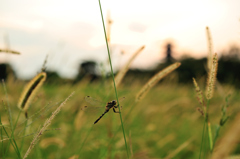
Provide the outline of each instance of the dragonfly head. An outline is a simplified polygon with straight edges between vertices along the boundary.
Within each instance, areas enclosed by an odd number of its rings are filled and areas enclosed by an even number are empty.
[[[118,104],[117,103],[116,100],[113,100],[112,103],[114,105]]]

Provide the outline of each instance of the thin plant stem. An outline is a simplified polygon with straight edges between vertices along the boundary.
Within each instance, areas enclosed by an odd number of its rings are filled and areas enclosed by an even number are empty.
[[[0,130],[1,138],[2,141],[3,139],[3,131],[2,130],[4,126],[2,124],[1,119],[1,113],[0,116],[0,125],[2,125]],[[2,142],[1,147],[2,153],[1,151],[2,155],[3,157],[4,155],[4,150],[3,145],[3,141]]]
[[[15,148],[16,144],[15,146],[13,142],[14,139],[10,139],[10,142],[15,150],[17,154],[18,155],[19,155],[16,147]],[[10,137],[7,132],[4,126],[2,127],[4,131],[8,138],[10,138]],[[8,148],[6,148],[5,155],[2,157],[5,158],[7,154]],[[18,158],[21,158],[21,156],[18,156]]]
[[[21,142],[20,151],[21,153],[23,149],[24,139],[26,138],[23,137]],[[24,129],[24,136],[26,132],[26,129]],[[25,124],[25,127],[27,127],[27,121]]]
[[[87,134],[82,144],[78,150],[78,154],[80,154],[81,151],[90,133],[92,131],[93,125],[92,125]]]
[[[6,86],[4,80],[5,79],[2,79],[2,83],[4,90],[7,102],[7,106],[8,110],[9,120],[11,128],[12,132],[13,130],[12,116],[11,111],[8,98]]]
[[[114,85],[115,92],[117,101],[119,104],[118,97],[118,96],[115,82],[114,77],[112,65],[110,54],[109,47],[108,45],[106,32],[105,27],[103,16],[102,11],[101,4],[100,0],[99,0],[99,4],[101,15],[102,21],[104,32],[106,44],[108,53],[109,62],[110,64],[112,77]],[[128,158],[129,158],[129,154],[126,140],[124,128],[122,118],[121,111],[120,113],[121,109],[120,111],[120,106],[118,106],[119,110],[120,117],[122,128],[124,138],[125,144],[126,149]]]
[[[205,119],[204,121],[202,133],[202,137],[200,149],[199,158],[200,159],[201,157],[202,148],[204,141],[205,127]]]
[[[205,127],[207,127],[208,130],[208,126],[205,124],[208,124],[208,111],[210,100],[207,100],[207,105],[205,114],[204,119],[205,117],[204,122],[202,134],[202,139],[200,148],[199,159],[201,158],[202,147],[204,146],[205,131]],[[212,140],[211,136],[211,134],[210,136],[208,132],[209,141],[211,144],[210,139],[211,138]]]
[[[9,141],[6,147],[5,154],[6,155],[7,155],[9,148],[10,144],[11,143],[17,154],[20,159],[21,157],[21,156],[15,140],[14,137],[14,133],[16,126],[18,120],[20,115],[20,110],[19,112],[16,123],[14,127],[13,126],[12,128],[10,124],[11,131],[11,137],[9,137],[9,136],[4,126],[3,127],[4,130],[6,135],[7,135],[8,139],[9,138],[11,138],[10,142]],[[4,101],[3,104],[5,107]]]
[[[17,123],[19,119],[21,113],[20,109],[18,115],[18,116],[15,124],[13,128],[13,130],[11,134],[11,141],[12,139],[16,147],[16,149],[15,150],[19,157],[20,158],[21,158],[21,154],[16,142],[14,136],[14,132],[17,125]]]
[[[209,119],[207,125],[208,123],[207,127],[208,125],[208,130],[209,144],[211,153],[212,153],[213,147],[213,141],[211,127],[211,122],[210,124]]]
[[[219,126],[215,129],[217,129],[214,137],[213,143],[213,147],[214,149],[215,145],[217,138],[218,138],[221,127],[222,126]]]
[[[204,123],[208,125],[206,125],[207,127],[208,134],[209,144],[210,150],[212,153],[213,145],[213,141],[211,129],[211,124],[209,120],[209,117],[208,112],[210,100],[207,100],[207,109],[205,114],[206,114],[205,118],[205,122],[207,123]]]
[[[18,153],[21,159],[21,153],[19,148],[18,147],[14,137],[14,132],[15,130],[20,116],[21,112],[22,111],[19,111],[18,116],[16,122],[14,126],[14,130],[13,128],[14,131],[12,133],[11,137],[13,137],[13,141],[15,144],[17,149],[17,153]]]

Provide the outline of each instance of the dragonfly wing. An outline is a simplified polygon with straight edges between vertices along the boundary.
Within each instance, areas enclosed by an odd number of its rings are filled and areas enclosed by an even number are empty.
[[[101,105],[100,106],[104,104],[105,104],[105,103],[101,101],[91,97],[92,96],[87,96],[83,99],[85,99],[85,101],[95,106]]]
[[[121,97],[120,99],[119,97],[119,102],[123,101],[125,98],[126,97]]]
[[[105,108],[103,107],[87,106],[83,106],[83,108],[82,106],[80,110],[87,112],[94,112],[97,111],[95,112],[102,111],[100,112],[104,111]]]

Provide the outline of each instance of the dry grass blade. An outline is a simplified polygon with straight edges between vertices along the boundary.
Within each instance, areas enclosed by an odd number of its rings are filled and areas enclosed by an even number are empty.
[[[165,159],[169,159],[174,157],[185,148],[192,142],[193,138],[191,138],[182,144],[176,149],[166,157],[165,158]]]
[[[146,47],[144,46],[143,46],[137,50],[129,60],[124,67],[120,70],[116,76],[115,81],[117,87],[118,87],[122,80],[128,70],[130,65],[135,58],[136,56],[137,58],[137,55]]]
[[[28,149],[23,158],[23,159],[27,158],[27,157],[33,148],[44,132],[51,123],[52,121],[55,117],[60,111],[61,109],[69,99],[74,93],[74,92],[72,93],[66,98],[64,102],[62,102],[58,108],[54,111],[50,117],[50,118],[47,119],[41,129],[37,132],[32,141]]]
[[[71,157],[67,159],[78,159],[79,157],[79,155],[74,155]]]
[[[0,49],[0,52],[10,53],[15,54],[20,54],[20,52],[15,51],[7,49]]]
[[[136,102],[140,101],[147,93],[150,89],[151,88],[160,80],[167,75],[176,69],[182,64],[178,62],[175,63],[162,70],[151,78],[143,87],[139,92],[136,97]]]
[[[213,47],[212,39],[211,34],[209,28],[210,27],[206,27],[206,32],[208,44],[208,57],[207,61],[208,71],[211,69],[212,65],[212,61]]]
[[[206,91],[206,97],[208,100],[212,98],[215,84],[216,80],[217,71],[218,65],[218,58],[217,53],[215,53],[213,59],[212,63],[212,67],[208,74],[207,88]]]
[[[175,140],[176,136],[173,134],[168,134],[168,135],[164,137],[164,138],[157,142],[158,149],[159,147],[160,149],[168,143],[174,140]]]
[[[129,133],[129,145],[131,156],[132,157],[133,157],[133,153],[132,144],[131,131]]]
[[[228,156],[234,149],[236,147],[240,141],[240,135],[239,137],[240,131],[240,114],[239,112],[235,119],[231,127],[230,128],[220,141],[218,145],[216,147],[214,153],[213,151],[212,159],[224,159],[228,157]]]
[[[27,85],[24,89],[19,100],[18,107],[22,110],[26,112],[28,110],[29,106],[30,103],[33,98],[38,90],[41,86],[45,80],[47,76],[48,75],[44,72],[42,72],[40,73],[33,78]]]

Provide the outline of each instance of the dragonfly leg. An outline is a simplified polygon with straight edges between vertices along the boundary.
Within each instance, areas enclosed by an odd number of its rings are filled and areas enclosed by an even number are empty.
[[[120,113],[120,112],[115,110],[115,109],[117,107],[113,108],[114,113]]]
[[[120,106],[118,105],[116,106],[114,106],[114,108],[118,108]],[[122,109],[122,106],[119,108]]]

